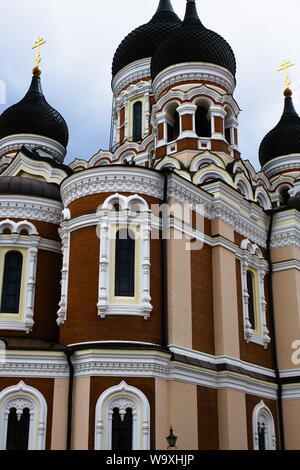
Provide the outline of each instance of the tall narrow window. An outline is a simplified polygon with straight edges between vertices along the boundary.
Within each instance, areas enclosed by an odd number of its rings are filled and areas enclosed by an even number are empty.
[[[127,408],[125,416],[120,414],[119,408],[114,408],[113,412],[112,429],[112,451],[129,451],[133,449],[133,416],[131,408]]]
[[[11,251],[6,254],[5,259],[2,292],[1,309],[1,313],[11,313],[15,314],[19,313],[20,293],[21,285],[21,281],[23,261],[23,257],[21,253],[15,251]]]
[[[168,142],[171,142],[177,139],[179,135],[180,131],[180,120],[178,112],[177,112],[175,108],[171,116],[172,124],[168,123],[167,128],[168,136],[167,134]]]
[[[248,313],[249,321],[253,330],[257,329],[256,328],[255,313],[255,298],[254,281],[254,277],[252,272],[248,270],[247,273],[247,281],[248,301]]]
[[[195,116],[196,134],[200,137],[211,137],[211,122],[208,118],[208,110],[203,106],[198,106],[196,111]]]
[[[133,141],[138,142],[142,140],[142,103],[143,102],[139,101],[133,105]]]
[[[23,451],[28,450],[29,435],[30,419],[30,410],[27,408],[24,409],[21,416],[17,415],[17,411],[15,408],[11,408],[9,414],[8,420],[7,439],[6,450],[13,451]]]
[[[128,229],[123,229],[118,231],[116,239],[116,256],[115,279],[115,296],[120,297],[135,297],[135,241],[133,232],[126,230]]]
[[[258,424],[258,444],[259,450],[266,450],[266,434],[265,423],[259,421]]]

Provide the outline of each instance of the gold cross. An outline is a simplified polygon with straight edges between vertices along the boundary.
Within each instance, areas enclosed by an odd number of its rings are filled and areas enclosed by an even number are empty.
[[[35,43],[32,49],[37,49],[36,53],[35,64],[35,65],[37,69],[41,61],[40,49],[40,45],[41,46],[47,42],[42,38],[38,38]]]
[[[289,78],[288,69],[289,68],[296,65],[288,61],[286,61],[281,64],[279,69],[277,70],[280,71],[285,71],[285,88],[289,88],[289,87],[291,84],[291,82]]]

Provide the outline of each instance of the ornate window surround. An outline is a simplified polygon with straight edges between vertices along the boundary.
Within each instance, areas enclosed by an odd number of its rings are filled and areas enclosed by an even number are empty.
[[[258,427],[258,423],[262,421],[264,423],[266,431],[265,439],[266,443],[266,450],[276,450],[276,438],[274,422],[273,416],[270,409],[266,405],[263,401],[259,402],[254,409],[252,417],[253,442],[253,450],[259,450],[259,442]]]
[[[59,229],[59,233],[62,243],[62,256],[63,254],[61,277],[61,299],[59,305],[59,309],[57,313],[57,322],[58,326],[62,326],[65,322],[67,318],[68,289],[69,269],[70,243],[70,230],[67,223],[71,218],[71,214],[69,209],[65,209],[62,211],[61,224],[61,229]]]
[[[150,246],[151,214],[148,205],[144,199],[136,194],[128,197],[118,194],[108,197],[98,212],[99,220],[98,231],[100,243],[99,282],[98,305],[98,316],[103,319],[108,315],[127,315],[142,316],[145,320],[149,319],[152,309],[150,291]],[[112,277],[113,264],[115,245],[114,241],[117,226],[121,228],[127,227],[135,233],[137,237],[136,244],[137,255],[136,276],[136,287],[137,291],[134,299],[114,297],[112,293]],[[117,213],[114,208],[116,204],[120,207]]]
[[[4,258],[7,252],[12,251],[19,251],[23,256],[23,264],[19,314],[9,314],[9,312],[0,314],[0,329],[5,330],[13,330],[24,331],[28,334],[32,331],[34,324],[34,305],[36,278],[37,262],[38,246],[41,239],[34,225],[26,220],[17,223],[8,219],[0,222],[0,295],[2,288],[3,280]],[[21,235],[22,230],[27,230],[28,235]],[[11,234],[4,234],[4,230],[10,230]]]
[[[7,433],[9,413],[11,408],[16,408],[17,412],[17,415],[22,413],[25,408],[29,408],[30,412],[30,420],[29,437],[28,450],[45,450],[47,415],[47,404],[45,399],[41,393],[36,389],[26,385],[22,380],[18,385],[6,388],[0,394],[0,450],[6,450],[6,445]]]
[[[124,381],[117,386],[107,389],[100,397],[96,406],[95,450],[111,450],[112,444],[112,420],[114,408],[119,408],[121,416],[125,414],[127,408],[131,408],[133,412],[133,450],[150,450],[150,406],[147,398],[142,391],[134,387],[130,386]]]
[[[268,270],[267,264],[263,257],[260,249],[256,244],[252,244],[247,238],[241,242],[241,249],[242,251],[240,255],[241,267],[242,295],[243,306],[244,332],[245,339],[247,343],[252,342],[260,345],[266,348],[271,340],[269,334],[266,322],[266,303],[264,289],[264,280]],[[249,312],[248,307],[249,297],[247,285],[247,273],[248,269],[252,272],[254,276],[256,296],[255,297],[257,327],[254,331],[249,320]]]

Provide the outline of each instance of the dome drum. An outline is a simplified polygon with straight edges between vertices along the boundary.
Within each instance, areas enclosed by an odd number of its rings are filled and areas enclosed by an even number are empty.
[[[40,155],[44,157],[51,157],[58,162],[63,163],[66,153],[66,149],[59,143],[55,141],[44,136],[35,135],[31,134],[18,134],[5,137],[0,140],[0,158],[8,153],[12,156],[12,153],[16,153],[25,145],[28,149],[33,150],[38,150]]]
[[[235,79],[229,71],[223,67],[207,63],[190,63],[186,62],[170,66],[159,73],[155,78],[153,82],[153,89],[155,97],[158,100],[161,95],[171,87],[173,87],[188,83],[210,84],[219,87],[227,93],[231,95],[234,92],[236,84]]]

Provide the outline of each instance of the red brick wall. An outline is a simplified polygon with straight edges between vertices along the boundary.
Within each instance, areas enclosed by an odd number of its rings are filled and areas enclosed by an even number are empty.
[[[205,244],[202,249],[191,251],[191,264],[192,286],[192,316],[193,338],[193,349],[210,354],[215,354],[214,339],[214,323],[213,300],[212,262],[212,248]]]
[[[182,129],[183,131],[188,130],[193,130],[193,116],[191,114],[187,114],[182,116]]]
[[[68,301],[68,319],[66,323],[61,329],[61,341],[67,344],[73,343],[106,340],[123,340],[147,342],[160,344],[162,337],[162,326],[161,317],[162,305],[161,281],[162,266],[160,240],[151,240],[151,287],[152,303],[154,307],[149,320],[145,320],[141,317],[129,316],[108,316],[104,319],[100,319],[97,312],[98,294],[99,266],[100,242],[96,233],[96,227],[94,226],[73,232],[71,236],[70,265]]]
[[[217,390],[212,389],[199,386],[197,387],[198,407],[198,428],[199,446],[199,450],[218,450],[219,448],[218,414],[218,409]]]
[[[215,128],[215,132],[219,133],[224,134],[224,120],[220,117],[214,117]]]

